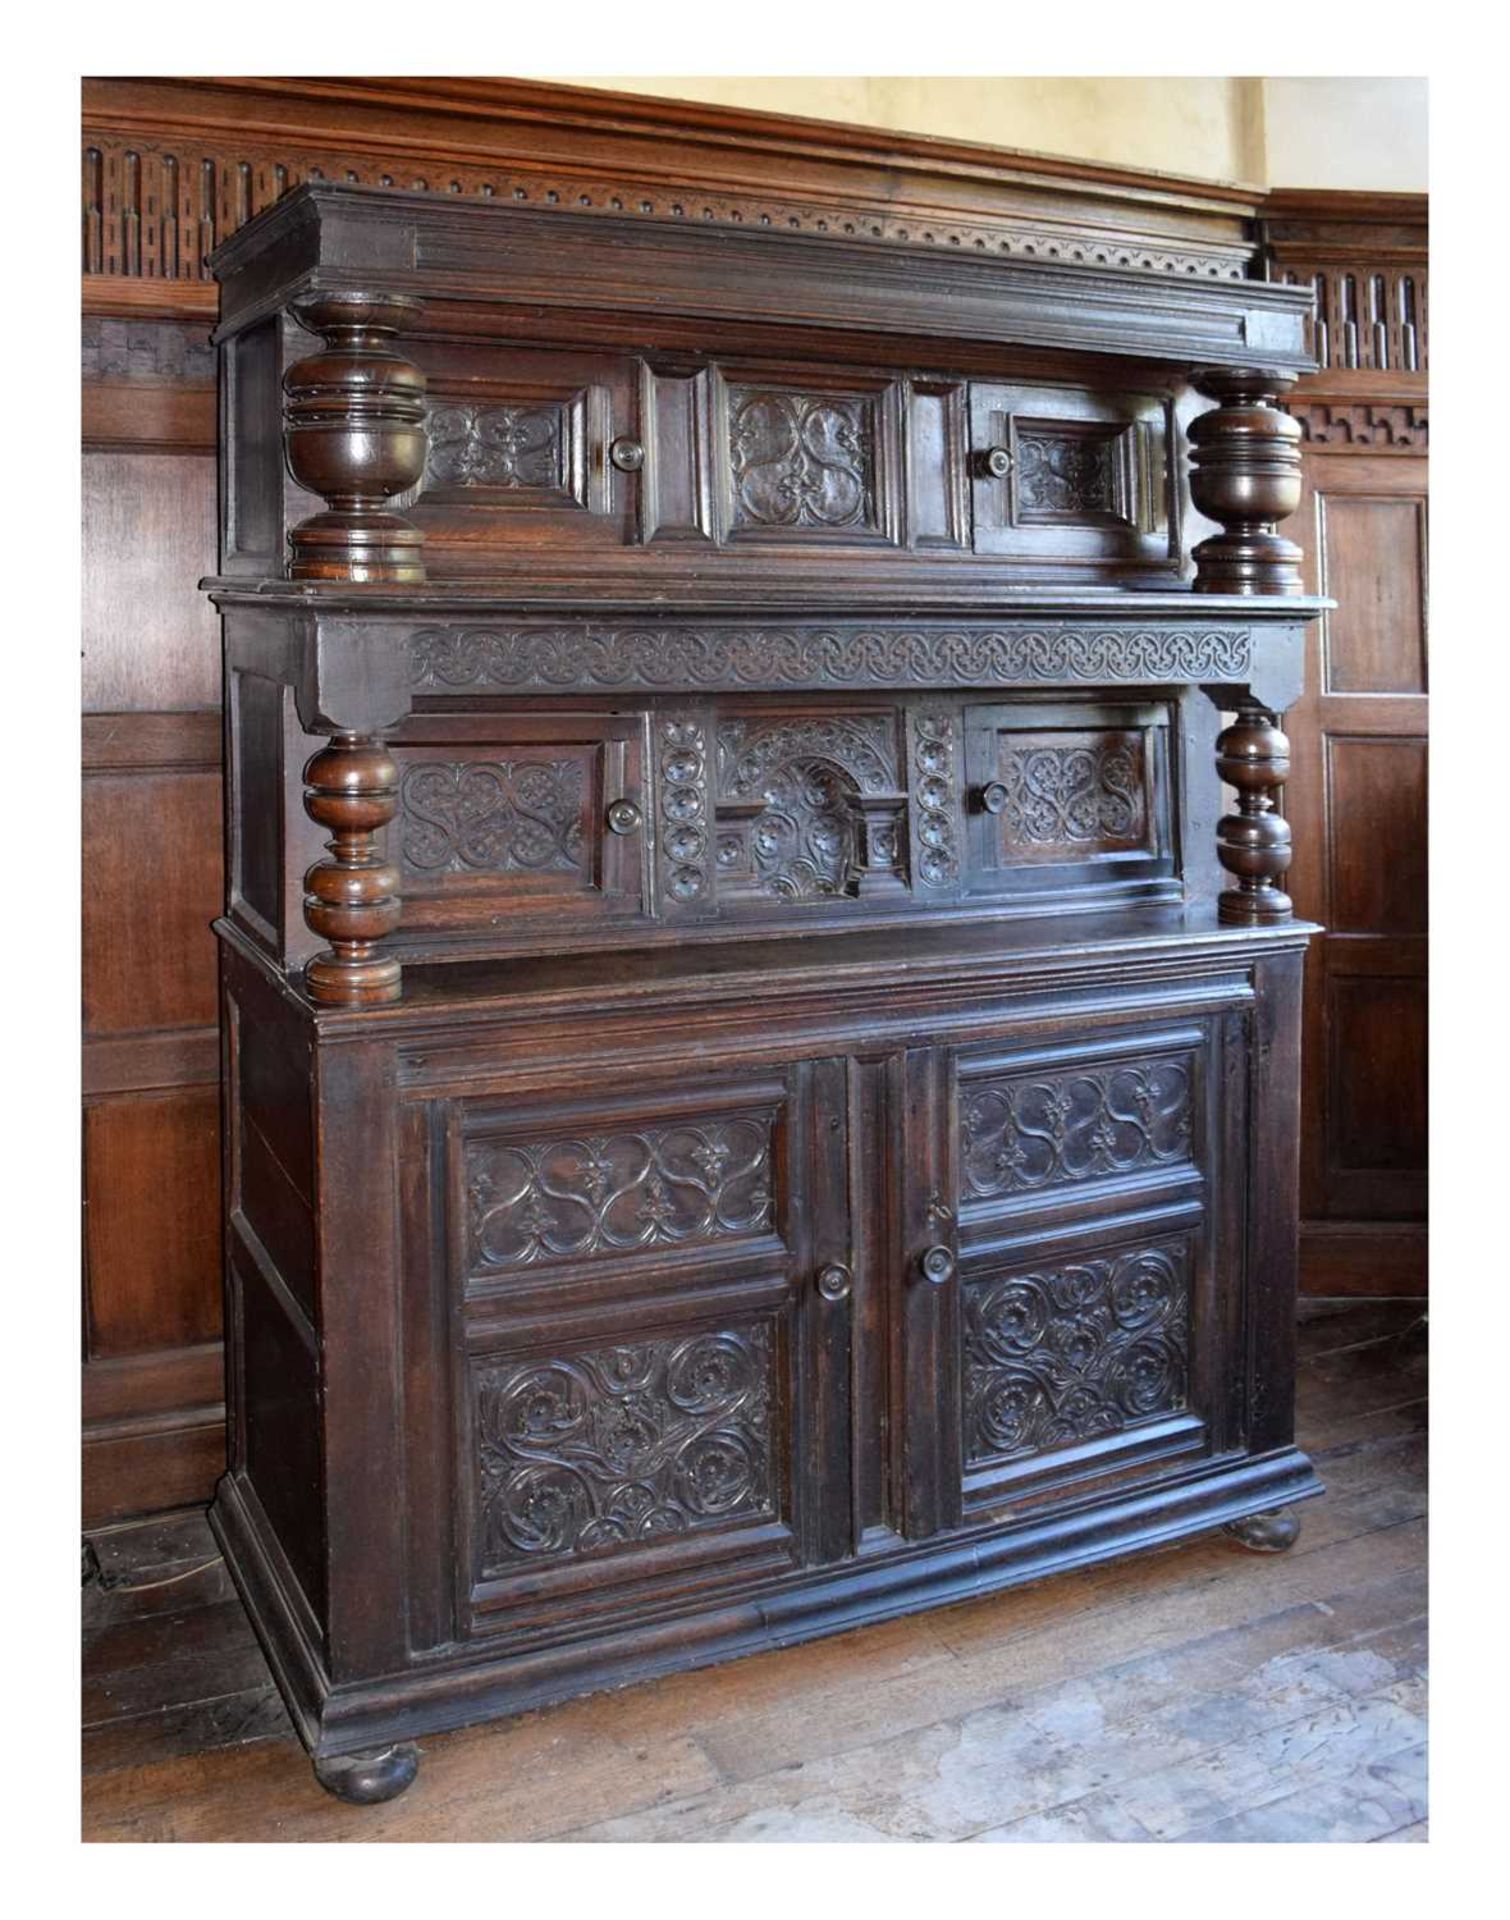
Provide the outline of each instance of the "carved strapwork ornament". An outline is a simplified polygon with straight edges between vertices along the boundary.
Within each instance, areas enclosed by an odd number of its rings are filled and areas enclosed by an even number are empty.
[[[327,500],[327,510],[303,520],[290,534],[291,578],[412,584],[424,582],[421,530],[383,504],[418,484],[426,464],[425,375],[391,344],[399,329],[419,318],[423,303],[411,297],[360,292],[326,292],[294,305],[299,323],[324,337],[327,349],[295,363],[285,375],[285,433],[289,469],[298,483]]]
[[[1217,827],[1218,858],[1237,883],[1218,897],[1219,920],[1233,924],[1270,923],[1292,917],[1292,900],[1279,884],[1290,867],[1292,830],[1275,808],[1274,793],[1282,787],[1290,769],[1289,743],[1274,714],[1255,703],[1244,703],[1235,721],[1218,736],[1216,766],[1221,779],[1237,791],[1237,812],[1226,815]]]
[[[399,870],[384,857],[379,836],[396,814],[399,798],[399,769],[381,741],[353,734],[339,734],[305,766],[305,809],[316,823],[330,832],[329,859],[314,864],[305,875],[304,917],[311,930],[331,945],[309,962],[304,980],[311,999],[330,1005],[361,1006],[395,1001],[401,995],[400,963],[378,951],[378,942],[397,927],[401,913]]]
[[[1277,524],[1298,507],[1301,489],[1301,426],[1274,403],[1294,383],[1291,376],[1251,369],[1209,369],[1196,376],[1197,389],[1220,404],[1191,422],[1191,497],[1196,508],[1224,530],[1194,547],[1195,592],[1294,595],[1303,592],[1300,549],[1277,531]]]

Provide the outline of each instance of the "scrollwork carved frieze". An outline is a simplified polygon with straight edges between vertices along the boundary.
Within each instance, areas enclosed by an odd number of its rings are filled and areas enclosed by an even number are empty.
[[[1048,685],[1231,683],[1247,680],[1255,654],[1249,627],[1120,626],[918,627],[851,625],[602,628],[583,624],[512,628],[430,627],[413,632],[408,642],[411,684],[417,688],[488,687],[523,691],[586,687],[713,691]]]

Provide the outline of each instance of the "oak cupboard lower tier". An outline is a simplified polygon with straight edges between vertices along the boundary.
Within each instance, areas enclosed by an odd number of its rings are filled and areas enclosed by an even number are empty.
[[[212,1519],[320,1778],[351,1799],[386,1798],[414,1776],[413,1736],[973,1595],[1225,1524],[1262,1548],[1294,1537],[1287,1506],[1321,1490],[1293,1435],[1297,1047],[1304,925],[1243,929],[1165,907],[1081,921],[885,932],[407,970],[402,1003],[354,1013],[314,1009],[224,923],[231,1461]]]

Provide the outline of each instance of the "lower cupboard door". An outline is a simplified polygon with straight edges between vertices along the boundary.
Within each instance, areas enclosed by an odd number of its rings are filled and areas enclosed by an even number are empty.
[[[931,1118],[947,1151],[928,1171],[927,1192],[953,1195],[948,1226],[928,1225],[918,1205],[915,1236],[940,1240],[932,1255],[943,1282],[928,1285],[926,1248],[908,1290],[907,1344],[931,1352],[945,1388],[930,1411],[906,1406],[910,1455],[938,1454],[921,1532],[997,1519],[1048,1504],[1076,1502],[1184,1469],[1241,1444],[1245,1396],[1242,1209],[1246,1060],[1240,1015],[1219,1014],[914,1058],[911,1070],[932,1099],[913,1099],[908,1110]]]
[[[839,1064],[818,1061],[767,1074],[638,1087],[497,1110],[469,1103],[453,1115],[451,1141],[467,1190],[459,1390],[460,1618],[466,1632],[532,1638],[661,1615],[845,1551],[849,1525],[847,1411],[848,1300],[818,1280],[843,1258],[843,1183],[828,1177],[824,1156],[843,1154],[843,1107],[827,1097]]]

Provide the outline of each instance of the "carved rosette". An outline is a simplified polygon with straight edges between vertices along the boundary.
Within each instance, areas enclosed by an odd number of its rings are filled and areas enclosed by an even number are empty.
[[[330,832],[329,859],[314,864],[305,875],[304,917],[311,930],[331,943],[328,950],[311,959],[305,974],[309,997],[324,1004],[358,1006],[391,1002],[401,995],[399,962],[378,952],[377,943],[397,927],[401,913],[399,871],[382,855],[379,836],[398,811],[399,770],[382,742],[342,733],[310,760],[305,769],[305,807],[311,818]]]
[[[291,533],[291,578],[415,584],[425,581],[419,528],[383,504],[418,484],[426,466],[425,375],[392,346],[397,331],[419,317],[423,304],[413,297],[332,291],[294,305],[299,323],[324,337],[327,349],[295,363],[284,376],[287,465],[297,482],[327,500],[327,510],[302,521]]]
[[[1197,389],[1220,403],[1194,420],[1188,430],[1192,448],[1191,497],[1196,508],[1224,530],[1195,547],[1195,592],[1265,595],[1301,593],[1300,548],[1277,532],[1277,524],[1298,507],[1301,488],[1300,425],[1273,404],[1293,383],[1293,377],[1249,369],[1207,370],[1196,378]]]
[[[1216,766],[1221,779],[1237,791],[1237,811],[1224,817],[1217,827],[1218,858],[1238,884],[1219,895],[1219,919],[1232,924],[1266,923],[1291,917],[1292,901],[1278,884],[1289,868],[1291,856],[1291,828],[1275,809],[1274,795],[1290,772],[1289,745],[1276,716],[1253,703],[1240,708],[1236,721],[1218,736]]]

